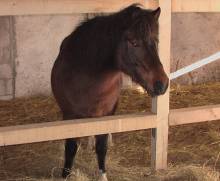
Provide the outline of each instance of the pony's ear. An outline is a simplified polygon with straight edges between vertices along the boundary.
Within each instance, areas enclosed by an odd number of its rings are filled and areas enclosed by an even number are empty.
[[[161,8],[159,6],[156,10],[152,11],[152,13],[156,20],[158,20],[161,13]]]

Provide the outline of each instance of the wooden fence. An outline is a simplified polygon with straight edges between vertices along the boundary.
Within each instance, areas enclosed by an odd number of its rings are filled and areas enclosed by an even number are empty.
[[[48,123],[32,124],[19,126],[3,127],[0,128],[0,146],[12,145],[46,141],[57,140],[74,137],[78,137],[89,136],[98,134],[124,132],[129,131],[147,129],[152,129],[152,167],[156,169],[167,169],[167,163],[168,131],[169,126],[216,120],[220,120],[220,105],[188,108],[173,110],[169,110],[169,88],[167,93],[152,100],[152,113],[146,114],[104,117],[100,118],[74,120],[50,122]],[[118,11],[118,10],[135,2],[139,2],[146,8],[155,8],[160,5],[162,11],[160,19],[160,43],[159,48],[160,52],[160,56],[166,72],[169,76],[170,64],[170,52],[171,30],[171,12],[220,12],[220,0],[198,0],[194,1],[190,0],[140,0],[136,1],[130,0],[113,0],[109,1],[99,0],[17,0],[0,0],[0,16],[11,15],[30,15],[53,14],[85,13],[110,12]]]

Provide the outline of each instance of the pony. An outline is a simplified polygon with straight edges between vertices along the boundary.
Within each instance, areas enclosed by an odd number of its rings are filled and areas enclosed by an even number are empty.
[[[118,12],[108,15],[98,16],[83,22],[69,35],[62,41],[59,54],[52,69],[51,78],[51,83],[52,91],[63,115],[63,120],[77,119],[82,118],[93,118],[114,115],[116,110],[122,84],[122,73],[129,75],[133,81],[141,85],[152,97],[164,94],[168,86],[169,80],[161,63],[158,53],[158,39],[159,27],[158,19],[162,9],[148,10],[141,8],[138,4],[133,4]],[[95,146],[100,174],[100,180],[107,180],[106,173],[105,161],[107,150],[107,146],[108,134],[94,136],[96,140]],[[70,174],[74,159],[78,149],[79,139],[75,138],[70,138],[65,140],[65,159],[62,177],[66,178]]]

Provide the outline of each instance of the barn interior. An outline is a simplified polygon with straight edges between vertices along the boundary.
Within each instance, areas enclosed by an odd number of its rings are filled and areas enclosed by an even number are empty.
[[[98,15],[93,13],[55,14],[13,15],[9,13],[0,17],[0,127],[49,122],[61,120],[61,113],[51,93],[50,80],[50,70],[58,53],[61,41],[67,35],[83,20]],[[113,144],[109,146],[107,161],[108,178],[111,181],[220,181],[220,120],[207,122],[173,126],[169,127],[168,162],[168,170],[156,171],[151,171],[151,129],[145,130],[113,134]],[[170,71],[174,72],[181,68],[191,64],[220,50],[220,35],[219,28],[220,14],[215,5],[206,7],[214,7],[212,12],[193,12],[178,12],[172,13],[172,24]],[[61,181],[61,171],[63,166],[64,140],[0,147],[0,181]],[[199,106],[216,105],[220,104],[220,62],[219,60],[171,81],[170,93],[170,109],[188,108]],[[128,78],[124,77],[123,88],[121,92],[119,106],[117,110],[117,115],[145,112],[151,112],[151,99],[147,93],[140,91],[139,87]],[[84,181],[97,180],[98,174],[96,157],[94,147],[88,146],[88,137],[83,137],[77,156],[75,166],[67,180],[72,181]],[[197,8],[207,8],[201,5]]]

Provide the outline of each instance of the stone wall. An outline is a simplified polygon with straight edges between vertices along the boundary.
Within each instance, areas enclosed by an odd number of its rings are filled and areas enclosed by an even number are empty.
[[[50,74],[53,63],[59,51],[60,44],[63,38],[71,32],[78,23],[84,19],[88,15],[68,15],[60,16],[29,16],[7,17],[0,17],[0,99],[9,99],[15,96],[16,97],[27,96],[39,94],[51,94],[50,81]],[[172,33],[171,72],[183,67],[210,55],[220,50],[220,24],[220,14],[210,13],[177,13],[172,15]],[[187,84],[191,84],[209,81],[220,81],[220,62],[218,61],[213,63],[175,80],[174,83]],[[130,85],[131,81],[127,79],[124,79],[126,84]]]

